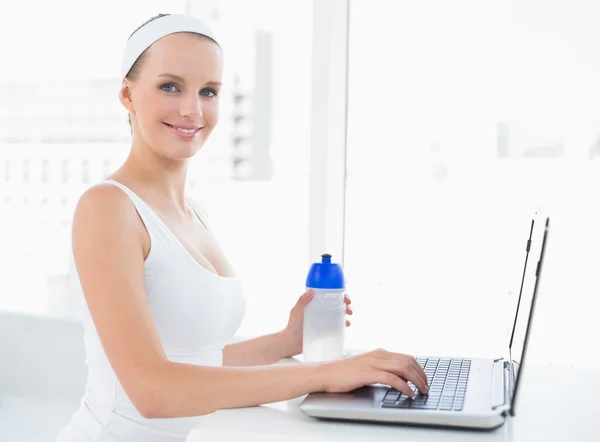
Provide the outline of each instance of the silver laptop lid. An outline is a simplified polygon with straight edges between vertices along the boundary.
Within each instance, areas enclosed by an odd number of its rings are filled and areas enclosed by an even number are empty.
[[[541,273],[549,227],[549,217],[545,216],[538,210],[532,219],[529,236],[526,247],[526,255],[512,331],[509,343],[509,372],[510,414],[514,417],[516,400],[519,384],[519,380],[523,373],[523,368],[525,364],[527,346],[529,341],[531,325],[534,313],[536,299]]]

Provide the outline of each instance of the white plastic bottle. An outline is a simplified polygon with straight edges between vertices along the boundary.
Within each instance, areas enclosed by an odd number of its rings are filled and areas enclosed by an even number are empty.
[[[303,341],[303,358],[305,362],[319,362],[335,360],[343,358],[345,350],[345,325],[346,321],[345,282],[342,267],[338,264],[331,263],[331,255],[323,254],[321,263],[316,263],[311,266],[306,282],[306,287],[314,290],[314,297],[304,310]]]

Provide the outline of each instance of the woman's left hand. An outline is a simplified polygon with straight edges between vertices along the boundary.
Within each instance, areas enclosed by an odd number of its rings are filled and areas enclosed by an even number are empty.
[[[297,302],[290,312],[288,323],[282,333],[287,344],[286,358],[300,354],[302,351],[304,312],[306,307],[314,297],[314,293],[312,289],[308,289],[303,295],[301,295]],[[353,311],[350,306],[351,300],[347,294],[344,294],[347,315],[352,315]],[[350,321],[346,319],[346,327],[352,325]]]

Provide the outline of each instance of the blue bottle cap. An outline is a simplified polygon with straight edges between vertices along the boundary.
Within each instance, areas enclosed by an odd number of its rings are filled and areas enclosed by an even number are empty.
[[[322,263],[315,263],[311,265],[306,281],[306,288],[327,289],[345,289],[345,281],[341,265],[335,263],[331,263],[331,254],[322,254]]]

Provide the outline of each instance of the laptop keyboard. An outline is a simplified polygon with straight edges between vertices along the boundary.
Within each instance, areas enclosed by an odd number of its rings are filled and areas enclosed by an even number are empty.
[[[392,388],[387,391],[381,406],[387,408],[392,408],[455,411],[462,411],[464,403],[471,363],[469,359],[433,358],[417,358],[417,361],[423,368],[427,376],[429,391],[427,396],[418,394],[412,399]],[[416,393],[416,386],[410,381],[407,385]]]

